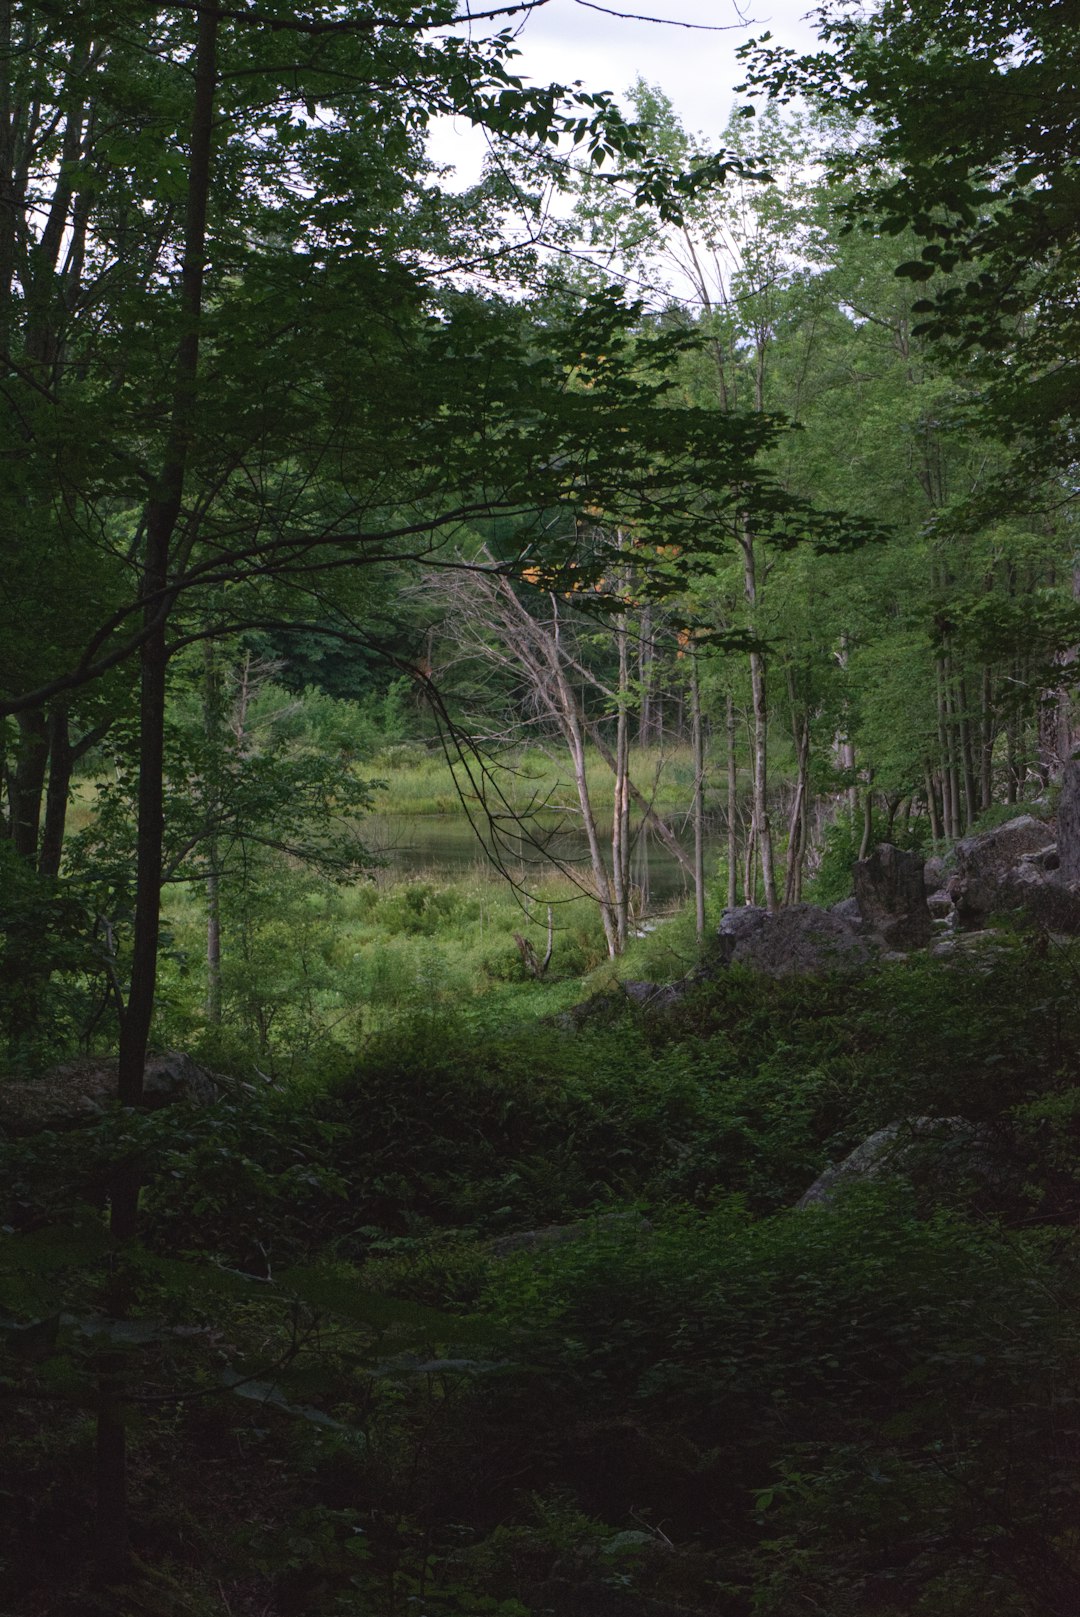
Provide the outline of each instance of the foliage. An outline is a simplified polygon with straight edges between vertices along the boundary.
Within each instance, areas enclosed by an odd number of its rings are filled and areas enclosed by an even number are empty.
[[[810,902],[827,907],[851,895],[853,889],[852,866],[858,858],[866,828],[842,813],[825,831],[820,854],[814,875],[807,887],[806,898]],[[884,842],[923,853],[927,851],[927,826],[924,819],[902,826],[888,823],[883,813],[875,810],[872,815],[868,844],[871,849],[879,843]]]
[[[101,971],[101,957],[84,896],[73,883],[35,874],[15,852],[10,842],[0,840],[0,1047],[10,1069],[35,1068],[67,1051],[85,1032],[93,1012]]]

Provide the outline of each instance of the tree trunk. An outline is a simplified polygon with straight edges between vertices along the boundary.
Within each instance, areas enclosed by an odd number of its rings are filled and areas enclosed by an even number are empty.
[[[966,679],[962,672],[957,682],[958,712],[958,729],[963,778],[966,828],[978,818],[978,799],[974,756]]]
[[[737,737],[735,708],[732,695],[728,693],[726,697],[725,721],[727,744],[727,792],[726,803],[727,825],[727,908],[734,909],[737,903],[738,879],[738,842],[737,809],[738,782],[736,741]]]
[[[630,883],[629,856],[630,852],[629,769],[629,664],[626,619],[620,614],[615,629],[618,654],[618,672],[614,793],[612,831],[612,873],[615,909],[616,934],[619,953],[625,949],[629,931]]]
[[[645,823],[655,834],[692,880],[693,874],[692,858],[686,852],[669,826],[656,811],[630,777],[626,783],[629,800],[642,813]],[[583,722],[590,738],[603,760],[613,772],[617,772],[617,760],[595,721],[583,717]]]
[[[207,941],[206,945],[207,975],[206,1014],[210,1025],[220,1025],[222,1014],[221,944],[222,933],[220,852],[217,832],[219,803],[212,779],[205,787],[207,793],[205,834],[207,869],[205,886]],[[221,675],[213,640],[204,641],[203,718],[204,732],[213,757],[223,744],[223,697]]]
[[[44,821],[38,859],[38,869],[41,874],[56,877],[60,868],[72,772],[74,767],[75,753],[70,743],[68,713],[62,702],[51,713],[49,721],[49,769]]]
[[[653,690],[655,659],[655,650],[653,642],[653,608],[651,602],[645,602],[641,610],[638,658],[638,674],[640,689],[640,700],[638,726],[639,745],[647,746],[653,741]]]
[[[210,187],[213,119],[217,80],[216,53],[219,12],[200,7],[194,65],[194,90],[180,303],[183,325],[177,351],[171,424],[161,474],[146,510],[144,552],[140,592],[146,638],[140,652],[140,710],[136,892],[132,968],[127,1008],[120,1029],[118,1087],[121,1104],[132,1108],[142,1103],[146,1055],[155,999],[163,853],[164,799],[163,782],[170,550],[181,509],[197,395],[200,319],[205,271],[206,225]],[[127,1563],[126,1471],[122,1412],[116,1413],[116,1397],[102,1393],[99,1403],[98,1487],[100,1560],[112,1576]],[[137,1230],[140,1174],[130,1159],[115,1172],[111,1184],[110,1231],[115,1242],[129,1240]]]
[[[989,666],[984,666],[982,671],[980,713],[980,806],[982,811],[989,809],[993,802],[993,753],[995,734],[992,675]]]
[[[704,790],[705,768],[703,729],[696,653],[690,648],[690,683],[694,782],[693,787],[694,877],[696,933],[699,939],[703,939],[705,931],[704,813]]]
[[[928,816],[930,821],[932,841],[936,844],[942,840],[942,827],[933,777],[929,762],[924,769],[925,790]]]
[[[747,832],[744,850],[743,875],[744,906],[751,907],[757,904],[757,863],[756,830],[752,817]]]
[[[17,716],[19,739],[14,768],[8,771],[8,784],[10,815],[8,831],[16,852],[32,866],[36,861],[49,746],[47,720],[43,709],[35,708]]]
[[[869,856],[873,839],[873,792],[871,788],[872,775],[868,774],[867,782],[863,800],[863,826],[858,858],[861,862]]]
[[[754,843],[760,858],[766,904],[770,911],[778,910],[779,902],[776,887],[773,849],[767,799],[768,771],[768,707],[765,659],[761,651],[755,650],[749,653],[753,718],[753,807]],[[751,635],[756,633],[756,610],[758,599],[757,569],[753,538],[744,530],[740,540],[744,564],[744,589]]]
[[[802,887],[802,869],[805,857],[805,829],[810,750],[809,718],[804,714],[800,722],[795,723],[797,763],[795,790],[789,822],[787,867],[785,880],[784,905],[788,906],[800,902]]]

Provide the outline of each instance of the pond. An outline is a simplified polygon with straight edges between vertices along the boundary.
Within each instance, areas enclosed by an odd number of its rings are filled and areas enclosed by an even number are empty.
[[[465,814],[374,814],[363,825],[366,844],[393,869],[405,875],[428,873],[450,877],[465,874],[483,864],[490,868],[489,856]],[[541,893],[543,880],[553,869],[553,859],[585,883],[589,878],[587,841],[581,826],[565,819],[539,825],[530,838],[508,824],[498,837],[501,864],[533,890]],[[651,906],[667,906],[689,896],[693,888],[689,877],[669,849],[647,830],[637,834],[632,855],[631,879]],[[671,827],[688,854],[692,854],[692,828],[677,821]],[[706,872],[714,863],[722,839],[712,834],[706,840]],[[601,840],[610,846],[610,825],[600,825]]]

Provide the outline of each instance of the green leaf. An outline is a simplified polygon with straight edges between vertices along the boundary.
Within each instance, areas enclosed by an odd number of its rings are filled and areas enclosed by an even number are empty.
[[[908,260],[897,266],[894,273],[897,277],[917,281],[929,280],[935,272],[936,265],[919,260]]]

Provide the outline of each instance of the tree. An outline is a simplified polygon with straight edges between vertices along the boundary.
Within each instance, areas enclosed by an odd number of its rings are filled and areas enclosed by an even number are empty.
[[[1075,459],[1069,423],[1077,411],[1076,320],[1073,294],[1080,240],[1074,200],[1080,154],[1074,110],[1080,22],[1075,7],[1060,0],[1001,0],[966,11],[939,0],[887,0],[868,14],[826,5],[820,14],[823,49],[801,56],[766,37],[742,49],[749,64],[747,86],[783,101],[799,93],[861,121],[856,147],[836,156],[836,166],[854,172],[857,184],[845,208],[849,218],[893,236],[914,230],[918,250],[896,266],[896,273],[930,293],[914,305],[923,330],[955,358],[973,366],[979,382],[985,428],[1011,446],[1012,462],[1006,487],[1041,504],[1048,498],[1044,479],[1066,473]],[[1056,481],[1054,504],[1069,496]]]

